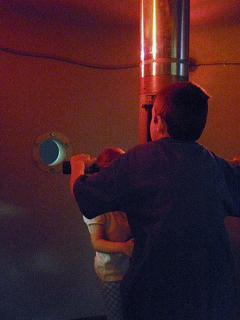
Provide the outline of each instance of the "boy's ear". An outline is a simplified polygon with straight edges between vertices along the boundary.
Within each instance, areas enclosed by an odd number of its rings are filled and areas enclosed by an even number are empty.
[[[156,125],[158,122],[158,118],[157,117],[159,116],[155,115],[153,121]]]
[[[161,127],[164,123],[165,126],[165,121],[162,119],[160,115],[157,115],[155,114],[153,121],[155,124],[159,124]]]
[[[163,135],[167,135],[166,134],[168,135],[167,125],[165,121],[160,115],[156,115],[156,119],[154,119],[155,124],[158,125],[159,132]]]

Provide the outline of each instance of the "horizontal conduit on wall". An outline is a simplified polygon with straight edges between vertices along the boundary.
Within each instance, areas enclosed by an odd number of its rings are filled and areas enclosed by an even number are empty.
[[[74,65],[81,67],[91,68],[91,69],[114,70],[120,70],[138,68],[139,66],[139,62],[134,63],[130,64],[120,65],[107,65],[95,64],[87,63],[73,59],[56,55],[52,55],[45,53],[32,52],[24,51],[16,49],[1,47],[0,46],[0,51],[10,54],[16,55],[19,56],[37,58],[57,61]],[[190,64],[189,66],[191,72],[195,67],[208,66],[236,66],[240,65],[240,61],[236,61],[218,60],[220,61],[198,62],[197,61],[191,62],[190,60]]]

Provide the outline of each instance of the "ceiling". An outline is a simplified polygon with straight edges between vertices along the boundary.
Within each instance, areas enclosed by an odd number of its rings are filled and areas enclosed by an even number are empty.
[[[67,16],[74,20],[100,24],[133,26],[137,27],[139,22],[139,6],[140,0],[10,0],[1,0],[2,4],[23,10],[27,11],[31,10],[46,15],[53,15],[56,17]],[[220,22],[222,21],[234,24],[239,24],[240,20],[240,0],[191,0],[191,25],[210,23]]]

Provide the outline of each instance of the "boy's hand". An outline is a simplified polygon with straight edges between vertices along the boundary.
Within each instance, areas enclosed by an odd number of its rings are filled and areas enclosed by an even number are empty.
[[[91,159],[90,155],[88,154],[78,154],[73,156],[72,156],[70,160],[71,164],[73,163],[73,165],[78,162],[82,162],[86,163],[90,161]]]
[[[91,166],[96,160],[96,158],[91,158],[90,155],[86,154],[79,154],[71,157],[70,161],[71,165],[71,170],[74,170],[76,174],[78,172],[79,172],[79,176],[80,175],[84,174],[85,168]]]
[[[231,160],[230,159],[229,163],[235,165],[240,165],[240,155],[236,156]]]
[[[75,155],[71,157],[70,161],[71,167],[70,186],[71,193],[73,194],[73,187],[75,182],[79,176],[84,175],[85,169],[85,167],[91,165],[94,161],[94,159],[91,159],[90,155],[86,154],[78,154],[80,155]]]

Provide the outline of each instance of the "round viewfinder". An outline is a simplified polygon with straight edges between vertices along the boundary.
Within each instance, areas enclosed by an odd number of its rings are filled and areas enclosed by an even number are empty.
[[[65,155],[65,152],[63,146],[57,141],[48,139],[40,144],[39,149],[39,154],[41,161],[45,164],[50,166],[55,165],[64,159]]]
[[[34,159],[37,163],[40,168],[44,170],[52,173],[57,172],[62,172],[62,162],[67,159],[71,156],[71,150],[68,139],[65,136],[58,132],[50,132],[38,137],[34,143],[33,154]]]

